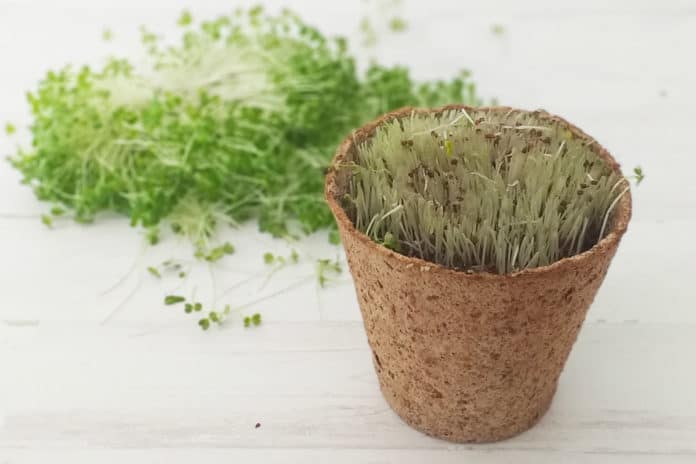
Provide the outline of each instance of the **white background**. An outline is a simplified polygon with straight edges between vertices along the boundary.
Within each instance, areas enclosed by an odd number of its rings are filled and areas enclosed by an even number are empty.
[[[399,10],[410,25],[405,35],[382,34],[377,48],[359,51],[364,63],[371,55],[382,62],[407,64],[418,78],[447,78],[463,67],[470,68],[484,98],[496,97],[503,104],[559,113],[600,140],[628,170],[640,164],[648,177],[634,192],[634,218],[569,361],[552,408],[536,428],[512,440],[485,446],[454,445],[426,437],[406,427],[388,408],[379,393],[349,276],[345,272],[326,289],[318,289],[313,263],[318,258],[343,256],[320,234],[290,245],[256,233],[253,223],[226,233],[239,252],[214,268],[194,266],[188,279],[154,279],[144,269],[171,257],[189,260],[191,247],[170,237],[153,249],[145,246],[143,236],[123,219],[107,215],[88,227],[61,220],[49,231],[38,219],[51,205],[40,204],[8,164],[0,167],[0,463],[235,462],[419,463],[424,462],[607,463],[696,462],[696,343],[695,262],[696,204],[694,130],[696,123],[696,3],[688,1],[621,1],[587,0],[564,7],[554,1],[407,1]],[[68,63],[98,63],[108,54],[137,55],[137,27],[142,24],[173,38],[177,15],[187,5],[197,18],[206,18],[249,2],[179,1],[0,0],[0,126],[10,120],[21,128],[14,139],[0,138],[0,153],[8,154],[27,141],[29,116],[24,96],[49,69]],[[200,332],[193,317],[162,305],[162,295],[172,292],[197,295],[208,304],[244,305],[243,314],[260,311],[265,319],[261,328],[245,330],[238,321],[207,333]],[[363,1],[299,1],[265,2],[273,7],[285,4],[325,31],[345,35],[357,43],[358,22],[368,8]],[[260,256],[267,250],[287,254],[292,247],[301,252],[301,264],[279,270],[271,277]],[[115,38],[108,44],[99,39],[107,26]],[[505,26],[502,36],[491,33],[493,23]]]

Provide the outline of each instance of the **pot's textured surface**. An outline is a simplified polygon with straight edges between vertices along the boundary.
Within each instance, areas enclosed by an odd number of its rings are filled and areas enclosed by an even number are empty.
[[[590,250],[547,266],[505,275],[483,273],[471,274],[395,253],[377,244],[355,228],[338,202],[346,190],[349,170],[340,168],[342,162],[353,159],[356,144],[370,137],[378,125],[386,120],[410,114],[414,109],[408,108],[387,115],[357,131],[341,145],[326,184],[327,199],[336,218],[347,256],[382,392],[389,404],[404,421],[427,434],[458,442],[490,442],[510,437],[531,427],[549,408],[562,370],[592,301],[606,273],[630,218],[631,210],[630,191],[617,205],[609,234]],[[618,171],[618,166],[604,149],[595,144],[597,153]],[[548,119],[562,122],[579,137],[590,137],[558,117],[547,115]],[[491,111],[506,111],[510,108],[492,108]]]

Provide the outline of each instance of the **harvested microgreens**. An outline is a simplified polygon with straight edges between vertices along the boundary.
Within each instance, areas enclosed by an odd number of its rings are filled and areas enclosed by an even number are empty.
[[[276,16],[267,15],[259,7],[195,25],[190,13],[184,12],[178,22],[184,33],[180,45],[165,47],[155,33],[141,29],[147,65],[135,68],[128,59],[111,59],[102,69],[65,67],[48,73],[28,98],[32,115],[32,148],[20,151],[10,159],[39,198],[68,210],[78,222],[91,222],[101,210],[115,211],[130,218],[131,224],[146,227],[146,239],[154,245],[160,238],[159,224],[165,220],[174,232],[190,239],[202,259],[214,261],[230,252],[212,246],[211,238],[219,226],[256,218],[261,230],[277,236],[290,236],[289,223],[295,223],[306,233],[334,225],[323,197],[323,175],[338,142],[354,127],[383,112],[406,105],[430,106],[447,102],[479,103],[466,73],[452,80],[415,84],[406,68],[371,65],[364,76],[359,75],[344,38],[327,38],[288,10]],[[14,126],[7,125],[6,132],[14,132]],[[49,215],[43,221],[50,225]]]
[[[231,305],[226,305],[223,309],[219,311],[213,310],[207,311],[207,315],[198,319],[198,326],[203,330],[208,330],[212,324],[220,326],[232,316],[239,312],[232,309]],[[174,305],[184,303],[184,312],[188,314],[195,313],[199,313],[204,311],[203,305],[200,302],[188,301],[185,297],[173,295],[167,295],[164,300],[165,305]],[[244,327],[255,326],[259,326],[262,321],[261,314],[256,313],[251,316],[240,317]]]
[[[612,209],[629,188],[629,181],[615,172],[595,153],[592,141],[579,138],[557,121],[552,121],[542,112],[453,110],[437,115],[414,115],[386,123],[377,130],[374,137],[359,147],[352,168],[353,175],[345,199],[345,206],[357,228],[379,243],[402,254],[418,257],[453,268],[503,273],[544,265],[589,249],[605,235]],[[636,168],[636,181],[643,180],[642,170]]]
[[[352,129],[382,113],[405,105],[431,106],[452,102],[481,104],[466,71],[447,81],[415,83],[406,67],[371,64],[364,73],[357,72],[355,60],[344,38],[328,38],[289,11],[270,16],[257,7],[196,24],[190,12],[183,12],[178,21],[182,34],[179,44],[171,46],[145,27],[140,28],[145,61],[137,67],[130,58],[111,58],[102,68],[68,66],[48,72],[35,91],[29,93],[32,144],[9,159],[39,199],[50,203],[54,209],[40,218],[50,228],[58,211],[80,222],[92,222],[102,210],[128,216],[131,225],[142,227],[144,240],[154,246],[165,236],[167,227],[192,243],[197,258],[213,263],[233,253],[234,247],[214,236],[221,226],[233,226],[246,220],[257,220],[260,230],[278,237],[289,237],[329,227],[329,241],[339,243],[339,237],[323,195],[324,175],[337,145]],[[152,278],[186,277],[189,272],[174,262],[146,268]],[[321,259],[315,268],[322,287],[340,268],[337,262]],[[295,252],[288,257],[272,255],[266,259],[274,271],[299,259]],[[198,323],[204,329],[225,319],[228,313],[212,311]],[[403,30],[407,23],[392,14],[391,29]],[[201,303],[186,303],[185,312],[202,312]],[[185,303],[184,297],[168,296],[164,304]],[[7,123],[4,130],[9,136],[15,132],[15,125]],[[113,32],[105,30],[102,39],[111,40]]]

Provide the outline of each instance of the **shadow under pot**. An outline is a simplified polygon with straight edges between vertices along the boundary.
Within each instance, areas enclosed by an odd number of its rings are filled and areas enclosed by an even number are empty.
[[[325,194],[337,223],[353,279],[381,391],[392,409],[409,425],[429,435],[457,442],[492,442],[519,434],[539,421],[551,404],[561,373],[587,313],[631,218],[631,198],[628,184],[615,160],[593,139],[563,119],[541,111],[531,112],[502,107],[478,108],[455,105],[429,110],[406,108],[385,115],[358,129],[340,145],[326,179]]]

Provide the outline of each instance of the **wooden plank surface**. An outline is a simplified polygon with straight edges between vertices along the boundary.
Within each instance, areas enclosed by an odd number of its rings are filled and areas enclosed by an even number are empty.
[[[552,408],[537,427],[511,441],[481,446],[455,445],[429,438],[409,429],[391,412],[379,394],[350,278],[345,273],[320,290],[313,270],[316,258],[342,258],[341,249],[328,244],[324,233],[291,244],[258,234],[253,223],[225,233],[239,252],[215,268],[192,264],[188,279],[153,280],[144,269],[171,257],[189,260],[190,246],[167,236],[159,247],[145,248],[143,236],[120,218],[107,216],[90,227],[61,221],[49,232],[38,219],[50,206],[38,203],[10,166],[0,166],[0,407],[0,463],[156,463],[160,462],[337,463],[696,463],[696,312],[693,263],[696,259],[696,182],[692,135],[696,102],[694,51],[696,40],[696,4],[690,1],[588,1],[566,4],[549,0],[473,2],[404,1],[400,12],[410,23],[405,35],[384,35],[375,49],[357,51],[363,66],[370,58],[408,65],[418,78],[444,78],[464,67],[471,69],[483,96],[514,106],[546,109],[563,115],[600,140],[628,168],[641,164],[648,177],[634,193],[635,216],[568,363]],[[48,68],[70,62],[97,62],[109,53],[132,55],[137,46],[137,25],[142,23],[171,36],[179,10],[188,6],[201,18],[253,1],[224,4],[214,0],[186,1],[0,0],[0,49],[3,64],[0,91],[0,124],[10,120],[20,127],[17,139],[0,138],[0,153],[6,154],[27,141],[28,110],[23,97]],[[243,313],[262,311],[265,323],[258,329],[243,330],[238,321],[221,330],[199,331],[195,318],[161,304],[164,293],[195,294],[207,304],[244,306]],[[264,2],[272,9],[287,5],[321,28],[355,38],[366,5],[362,2],[272,1]],[[298,249],[302,262],[270,275],[260,256],[266,251],[285,254]],[[98,41],[105,26],[115,31],[113,44]],[[504,35],[491,34],[492,24],[504,25]]]

